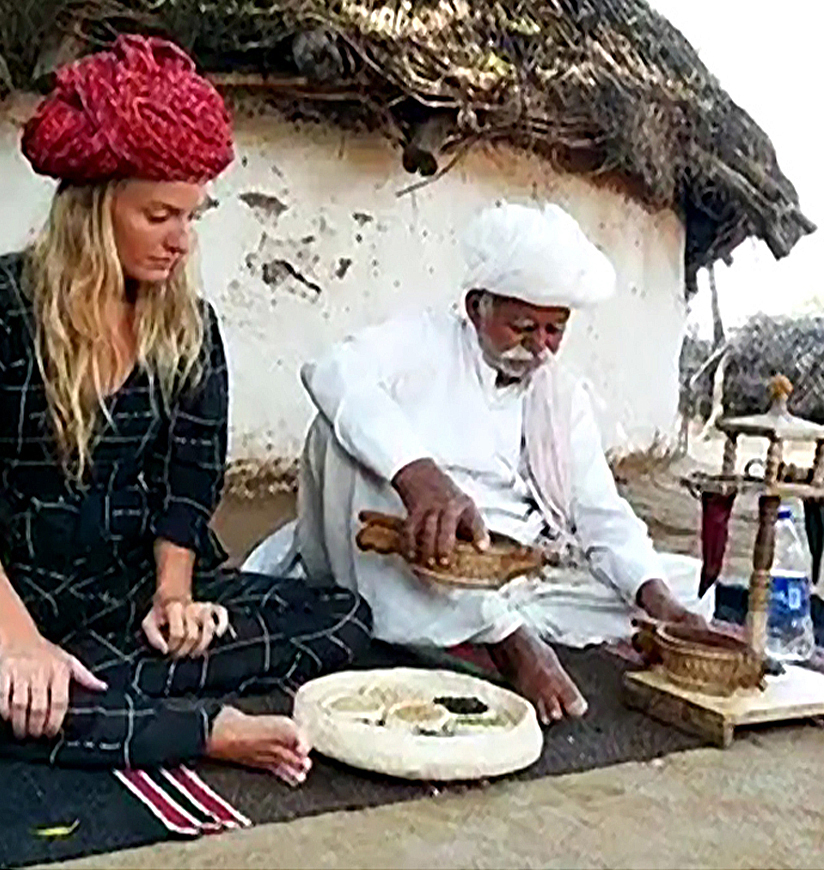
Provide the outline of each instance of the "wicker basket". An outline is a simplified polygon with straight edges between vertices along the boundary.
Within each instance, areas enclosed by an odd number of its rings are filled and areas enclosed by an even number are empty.
[[[659,663],[670,680],[683,688],[711,695],[729,696],[739,689],[764,688],[766,665],[747,644],[737,639],[718,632],[676,624],[643,623],[634,640],[636,646],[654,663]]]

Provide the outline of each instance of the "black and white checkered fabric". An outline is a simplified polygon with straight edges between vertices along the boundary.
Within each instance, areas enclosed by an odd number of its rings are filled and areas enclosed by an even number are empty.
[[[227,367],[216,314],[209,306],[202,376],[195,388],[182,390],[171,407],[166,407],[149,373],[138,366],[108,403],[109,419],[104,421],[92,455],[92,469],[81,487],[66,477],[57,460],[44,387],[36,359],[32,306],[22,287],[23,255],[0,256],[0,562],[44,636],[73,652],[111,684],[108,693],[96,695],[75,690],[64,734],[54,745],[33,747],[34,754],[58,763],[113,766],[173,763],[201,753],[209,718],[219,707],[192,698],[203,690],[238,690],[264,681],[287,688],[326,670],[345,665],[368,640],[370,621],[367,607],[343,589],[309,591],[304,585],[221,572],[225,553],[208,525],[221,493],[226,457],[228,404]],[[159,537],[196,552],[195,598],[226,603],[232,610],[238,637],[222,639],[206,658],[177,664],[154,655],[143,644],[140,627],[155,588],[154,542]],[[8,728],[0,727],[0,752],[8,748]]]
[[[224,702],[218,698],[274,689],[291,693],[306,681],[348,665],[369,645],[371,618],[368,606],[351,591],[340,588],[313,588],[298,580],[278,580],[262,575],[221,572],[201,588],[203,599],[222,603],[229,610],[232,632],[215,641],[203,657],[174,660],[162,656],[140,642],[125,650],[94,630],[83,633],[64,646],[110,686],[104,694],[75,687],[63,730],[55,741],[15,742],[8,724],[0,722],[0,753],[68,766],[113,768],[169,766],[196,759],[203,754],[211,722]]]

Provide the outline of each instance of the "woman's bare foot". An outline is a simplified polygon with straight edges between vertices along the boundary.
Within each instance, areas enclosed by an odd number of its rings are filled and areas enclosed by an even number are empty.
[[[566,715],[578,717],[584,716],[588,705],[575,684],[564,670],[552,648],[528,628],[522,627],[501,642],[488,646],[492,659],[504,677],[525,697],[535,705],[540,721],[545,724],[562,719]]]
[[[267,770],[275,774],[291,785],[297,786],[303,783],[311,767],[311,761],[309,757],[310,746],[292,719],[283,716],[267,715],[248,715],[230,706],[224,706],[214,720],[211,734],[207,742],[206,753],[208,757],[249,767]]]

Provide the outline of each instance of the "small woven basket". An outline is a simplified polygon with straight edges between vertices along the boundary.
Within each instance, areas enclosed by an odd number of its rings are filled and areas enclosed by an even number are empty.
[[[683,688],[711,695],[729,696],[739,689],[764,688],[765,664],[747,644],[735,638],[714,631],[698,629],[677,624],[643,624],[636,638],[636,645],[654,661],[659,663],[670,680]]]

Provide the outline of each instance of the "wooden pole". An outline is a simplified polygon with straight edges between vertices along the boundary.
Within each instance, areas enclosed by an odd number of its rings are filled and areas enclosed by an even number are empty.
[[[775,437],[770,442],[768,449],[765,466],[764,481],[768,486],[777,482],[783,459],[783,442]]]
[[[764,658],[766,645],[767,623],[770,589],[770,573],[774,557],[775,539],[775,526],[781,500],[779,496],[762,495],[759,500],[759,522],[753,554],[753,571],[750,582],[747,621],[748,643],[759,658]]]
[[[814,458],[812,478],[811,482],[813,486],[819,487],[824,485],[824,440],[819,440],[816,445],[815,457]]]
[[[726,436],[723,456],[722,473],[725,477],[731,477],[735,475],[737,447],[737,437],[734,433]]]
[[[714,264],[708,267],[708,273],[711,296],[711,305],[713,325],[713,351],[725,343],[725,334],[721,315],[717,287],[715,277]]]

